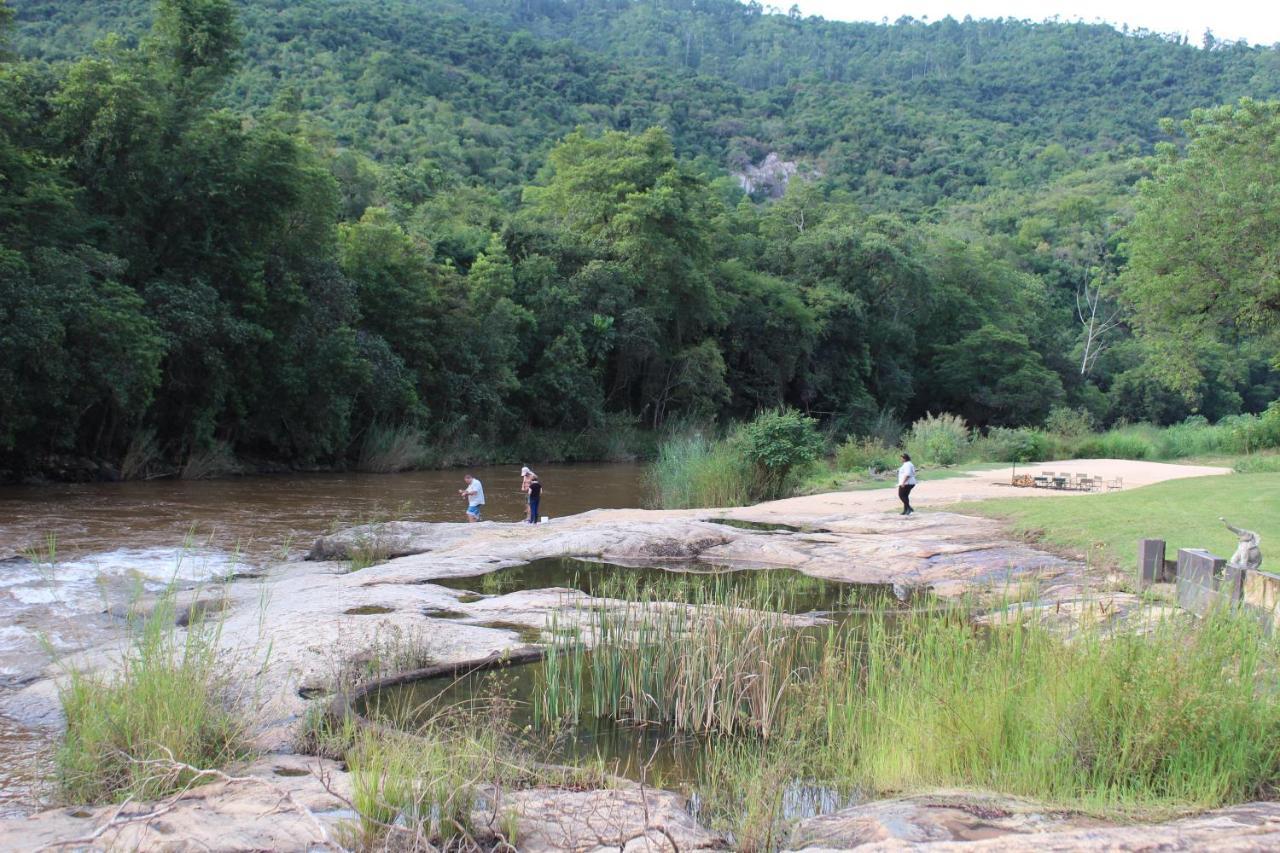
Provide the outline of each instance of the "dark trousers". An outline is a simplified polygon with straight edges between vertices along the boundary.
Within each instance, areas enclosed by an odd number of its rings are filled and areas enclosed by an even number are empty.
[[[903,505],[903,514],[913,512],[909,499],[910,493],[914,487],[914,484],[908,484],[898,486],[898,496]]]
[[[531,497],[529,500],[529,523],[534,524],[539,523],[539,508],[540,498],[535,498]]]

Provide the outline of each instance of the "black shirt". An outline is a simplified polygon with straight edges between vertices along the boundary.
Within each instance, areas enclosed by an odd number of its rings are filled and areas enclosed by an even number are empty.
[[[542,489],[541,483],[537,479],[530,481],[528,493],[530,500],[538,500],[540,497]]]

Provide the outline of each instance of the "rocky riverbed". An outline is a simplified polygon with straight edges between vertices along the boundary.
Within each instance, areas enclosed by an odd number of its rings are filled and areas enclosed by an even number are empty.
[[[335,763],[293,754],[294,733],[310,702],[325,693],[337,672],[393,636],[412,638],[435,663],[476,659],[525,645],[553,612],[566,619],[586,593],[560,588],[472,591],[436,584],[434,580],[482,575],[536,560],[565,556],[677,568],[693,561],[741,569],[786,568],[833,581],[884,585],[902,592],[927,588],[946,598],[971,594],[998,599],[1015,593],[1021,607],[1039,607],[1065,621],[1121,619],[1136,597],[1116,590],[1118,579],[1089,574],[1085,566],[1010,540],[993,521],[933,511],[906,518],[881,512],[817,511],[805,506],[766,505],[732,512],[604,510],[558,519],[548,525],[389,523],[350,529],[317,540],[307,559],[278,564],[256,576],[187,589],[178,612],[218,612],[225,659],[254,690],[256,762],[233,769],[172,802],[89,809],[56,809],[0,823],[0,849],[29,849],[80,838],[79,846],[130,849],[314,849],[337,846],[336,826],[351,817],[347,774]],[[1280,808],[1258,803],[1151,827],[1117,827],[1021,801],[952,792],[860,805],[803,822],[792,836],[796,849],[894,849],[925,843],[944,849],[1070,849],[1097,846],[1119,849],[1260,849],[1280,842]],[[723,849],[727,842],[695,822],[677,794],[622,783],[599,792],[537,788],[500,794],[493,807],[518,823],[522,850]],[[50,664],[0,695],[0,713],[25,728],[56,732],[61,723],[56,690],[60,667]],[[115,619],[119,628],[98,633],[98,641],[62,662],[89,668],[115,667],[123,640],[122,615],[145,612],[149,602],[110,602],[100,619]],[[374,564],[352,571],[351,557]]]

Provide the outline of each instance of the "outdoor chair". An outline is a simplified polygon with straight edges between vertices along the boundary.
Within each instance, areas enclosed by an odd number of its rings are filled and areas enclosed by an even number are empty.
[[[1122,477],[1117,477],[1107,484],[1107,491],[1115,491],[1122,490],[1123,486]]]

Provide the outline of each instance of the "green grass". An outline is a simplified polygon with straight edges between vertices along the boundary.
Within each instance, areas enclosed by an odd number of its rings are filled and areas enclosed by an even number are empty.
[[[1225,613],[1202,621],[1158,623],[1150,633],[1109,636],[1090,629],[1069,642],[1035,621],[979,635],[961,618],[870,619],[861,642],[835,643],[815,686],[827,718],[816,733],[826,774],[878,792],[954,786],[995,790],[1100,812],[1157,812],[1209,807],[1266,795],[1280,774],[1280,696],[1275,689],[1276,650],[1254,623]]]
[[[1280,543],[1280,472],[1215,476],[1175,480],[1136,489],[1098,495],[999,499],[951,505],[950,510],[1008,520],[1015,532],[1088,559],[1091,564],[1136,571],[1137,543],[1140,538],[1164,538],[1170,559],[1182,547],[1204,548],[1228,558],[1236,547],[1236,539],[1217,518],[1224,516],[1237,526],[1260,532],[1263,542]],[[1280,559],[1273,557],[1273,568],[1280,569]]]
[[[965,607],[901,609],[889,606],[824,630],[794,631],[772,613],[748,610],[730,595],[689,610],[644,602],[619,613],[600,609],[584,613],[592,653],[574,656],[571,644],[553,652],[547,676],[531,697],[550,717],[605,716],[699,733],[707,740],[699,791],[708,821],[733,835],[740,849],[776,849],[786,838],[780,791],[798,781],[873,797],[943,787],[989,790],[1031,797],[1059,807],[1115,816],[1161,816],[1266,796],[1280,777],[1280,702],[1276,647],[1253,621],[1228,614],[1154,622],[1146,633],[1114,634],[1084,623],[1070,640],[1033,618],[981,632],[974,629]]]
[[[654,505],[668,509],[683,508],[743,506],[750,502],[750,479],[748,471],[726,441],[709,439],[699,435],[684,435],[671,438],[660,445],[657,457],[648,471],[648,483]]]
[[[55,776],[60,799],[74,803],[118,802],[127,799],[154,799],[208,779],[180,765],[206,770],[217,769],[246,754],[246,718],[234,705],[235,688],[218,653],[220,623],[209,623],[197,615],[185,632],[174,628],[175,608],[172,596],[165,596],[143,623],[134,625],[134,636],[117,672],[105,674],[72,668],[67,671],[59,694],[68,726],[55,758]]]

